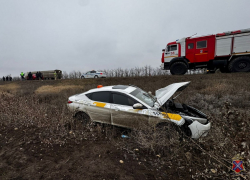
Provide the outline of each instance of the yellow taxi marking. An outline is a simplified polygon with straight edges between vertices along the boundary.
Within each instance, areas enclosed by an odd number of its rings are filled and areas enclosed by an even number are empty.
[[[168,118],[172,120],[180,121],[182,118],[180,115],[176,114],[174,114],[162,112],[162,114],[164,118]]]
[[[163,57],[166,58],[177,57],[179,56],[166,56],[168,57]]]
[[[194,54],[197,55],[204,55],[209,53],[201,53],[199,54]]]
[[[106,103],[95,102],[92,104],[94,104],[98,107],[105,107]]]
[[[129,109],[128,111],[134,112],[138,112],[137,113],[141,110],[143,109]]]

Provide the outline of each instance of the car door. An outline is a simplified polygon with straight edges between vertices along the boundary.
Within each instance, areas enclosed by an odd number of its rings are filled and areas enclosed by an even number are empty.
[[[91,71],[90,74],[90,78],[94,78],[95,74],[96,76],[96,71]]]
[[[149,117],[146,115],[147,109],[133,109],[133,105],[136,103],[138,103],[138,101],[137,101],[131,97],[125,94],[116,92],[112,92],[111,95],[111,102],[112,102],[110,107],[111,111],[111,119],[112,125],[114,125],[122,127],[133,128],[137,128],[143,124],[148,124]]]
[[[88,72],[84,74],[84,78],[89,78],[90,72]]]
[[[108,91],[102,91],[98,92],[94,92],[86,95],[91,101],[87,106],[86,108],[87,112],[90,116],[93,121],[104,123],[111,124],[111,120],[110,105],[110,99],[111,93]]]

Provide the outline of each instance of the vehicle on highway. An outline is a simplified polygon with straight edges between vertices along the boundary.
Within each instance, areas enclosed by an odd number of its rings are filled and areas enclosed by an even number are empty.
[[[69,97],[67,107],[74,112],[76,117],[86,123],[90,121],[104,123],[131,129],[136,128],[141,126],[141,123],[145,123],[157,127],[167,126],[171,121],[175,124],[189,137],[196,139],[202,136],[206,136],[211,127],[211,123],[208,120],[205,114],[191,106],[175,102],[174,101],[177,97],[170,99],[176,92],[179,92],[186,88],[190,82],[183,82],[179,83],[175,83],[156,91],[154,96],[150,93],[144,91],[138,87],[131,85],[125,85],[103,86],[99,85],[98,88],[92,89],[86,92]]]
[[[179,39],[173,42],[169,42],[166,47],[162,50],[161,67],[164,70],[170,70],[171,74],[176,75],[182,75],[186,73],[190,69],[206,68],[211,72],[209,73],[214,73],[216,69],[220,69],[221,73],[238,72],[250,72],[250,28],[248,29],[243,29],[234,31],[230,31],[209,35],[203,36],[187,37]]]
[[[87,78],[106,78],[106,74],[103,72],[101,72],[93,70],[91,71],[90,71],[81,75],[81,77],[82,79]]]

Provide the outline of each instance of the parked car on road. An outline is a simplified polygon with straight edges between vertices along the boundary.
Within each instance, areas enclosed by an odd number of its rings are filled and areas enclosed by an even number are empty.
[[[176,92],[185,89],[190,82],[184,82],[180,83],[175,83],[156,91],[155,96],[142,90],[138,87],[130,85],[118,85],[102,87],[101,85],[84,93],[71,96],[68,100],[68,108],[77,114],[74,115],[79,119],[80,117],[82,121],[87,122],[91,120],[95,122],[99,122],[132,129],[137,127],[144,123],[154,126],[160,126],[169,125],[171,122],[175,124],[188,136],[195,139],[207,135],[211,125],[205,114],[191,106],[184,104],[174,102],[174,98],[170,99]]]
[[[103,72],[101,72],[93,70],[91,71],[90,71],[81,75],[82,80],[84,78],[106,78],[106,74]]]

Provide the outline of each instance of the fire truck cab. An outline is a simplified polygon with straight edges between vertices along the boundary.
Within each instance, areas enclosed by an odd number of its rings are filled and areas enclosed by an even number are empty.
[[[250,72],[250,29],[243,29],[245,30],[232,31],[210,35],[198,37],[188,37],[168,43],[165,49],[162,50],[162,63],[161,67],[165,70],[170,70],[171,74],[176,75],[181,75],[186,73],[188,69],[205,68],[212,71],[218,68],[223,72]]]

